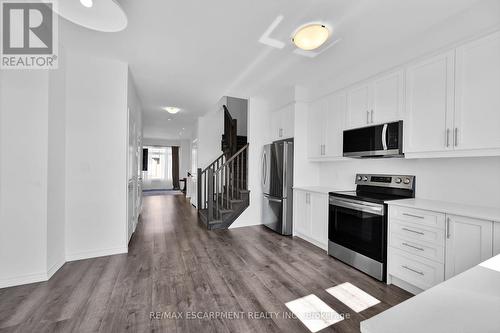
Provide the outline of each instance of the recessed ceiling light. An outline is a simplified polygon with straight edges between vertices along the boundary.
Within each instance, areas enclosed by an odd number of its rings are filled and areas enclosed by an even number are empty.
[[[308,51],[313,50],[318,48],[326,42],[330,35],[330,31],[325,25],[319,24],[310,24],[302,27],[297,30],[294,34],[292,41],[298,48]]]
[[[169,107],[165,107],[162,109],[172,114],[175,114],[179,112],[180,110],[181,109],[177,107],[167,106]]]
[[[93,0],[80,0],[80,3],[85,7],[89,8],[93,7]]]

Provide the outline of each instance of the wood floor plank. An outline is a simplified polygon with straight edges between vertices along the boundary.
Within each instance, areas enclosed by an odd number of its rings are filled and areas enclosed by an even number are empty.
[[[194,332],[309,332],[297,318],[286,318],[290,313],[284,303],[313,293],[339,313],[348,315],[345,320],[326,328],[321,332],[358,332],[361,321],[405,300],[412,295],[396,287],[383,284],[329,256],[324,251],[301,239],[281,236],[261,226],[225,230],[207,231],[198,219],[196,211],[183,195],[164,195],[146,196],[140,222],[129,244],[129,254],[76,261],[65,264],[50,281],[11,288],[0,289],[0,332],[173,332],[177,333]],[[324,290],[345,282],[350,282],[382,302],[357,314]],[[222,317],[232,312],[233,318]]]

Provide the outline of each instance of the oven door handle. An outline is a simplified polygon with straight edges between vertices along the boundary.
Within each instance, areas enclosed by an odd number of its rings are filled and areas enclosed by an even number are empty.
[[[385,208],[383,205],[379,205],[375,204],[371,205],[364,204],[360,202],[356,202],[335,198],[330,198],[330,205],[351,209],[356,211],[360,211],[382,216],[383,216],[385,212]]]

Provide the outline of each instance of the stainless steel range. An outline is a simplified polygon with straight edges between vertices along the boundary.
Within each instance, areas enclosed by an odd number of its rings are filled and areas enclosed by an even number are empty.
[[[381,281],[386,281],[387,243],[387,206],[384,201],[412,198],[415,196],[415,176],[401,175],[391,175],[357,174],[356,179],[356,191],[346,192],[331,192],[329,200],[329,231],[328,254],[352,266]]]

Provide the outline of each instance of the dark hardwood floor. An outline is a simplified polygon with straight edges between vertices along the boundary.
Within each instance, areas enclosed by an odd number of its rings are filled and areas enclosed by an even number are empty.
[[[182,195],[145,196],[142,219],[131,241],[129,254],[111,256],[67,263],[47,282],[0,289],[0,332],[180,332],[310,332],[298,319],[285,319],[280,314],[271,318],[249,319],[249,313],[261,318],[265,313],[290,313],[284,303],[313,293],[339,313],[348,314],[348,318],[320,332],[359,332],[359,322],[405,300],[412,295],[394,286],[387,286],[328,256],[320,249],[300,239],[280,236],[262,227],[247,227],[230,230],[208,231],[199,224],[196,212]],[[324,290],[345,282],[350,282],[380,300],[379,304],[359,313],[353,311]],[[187,314],[192,312],[217,317],[213,319],[187,319]],[[236,316],[241,311],[240,319],[221,318],[226,310]],[[161,312],[159,319],[150,319],[151,312]],[[165,318],[167,313],[184,318]]]

